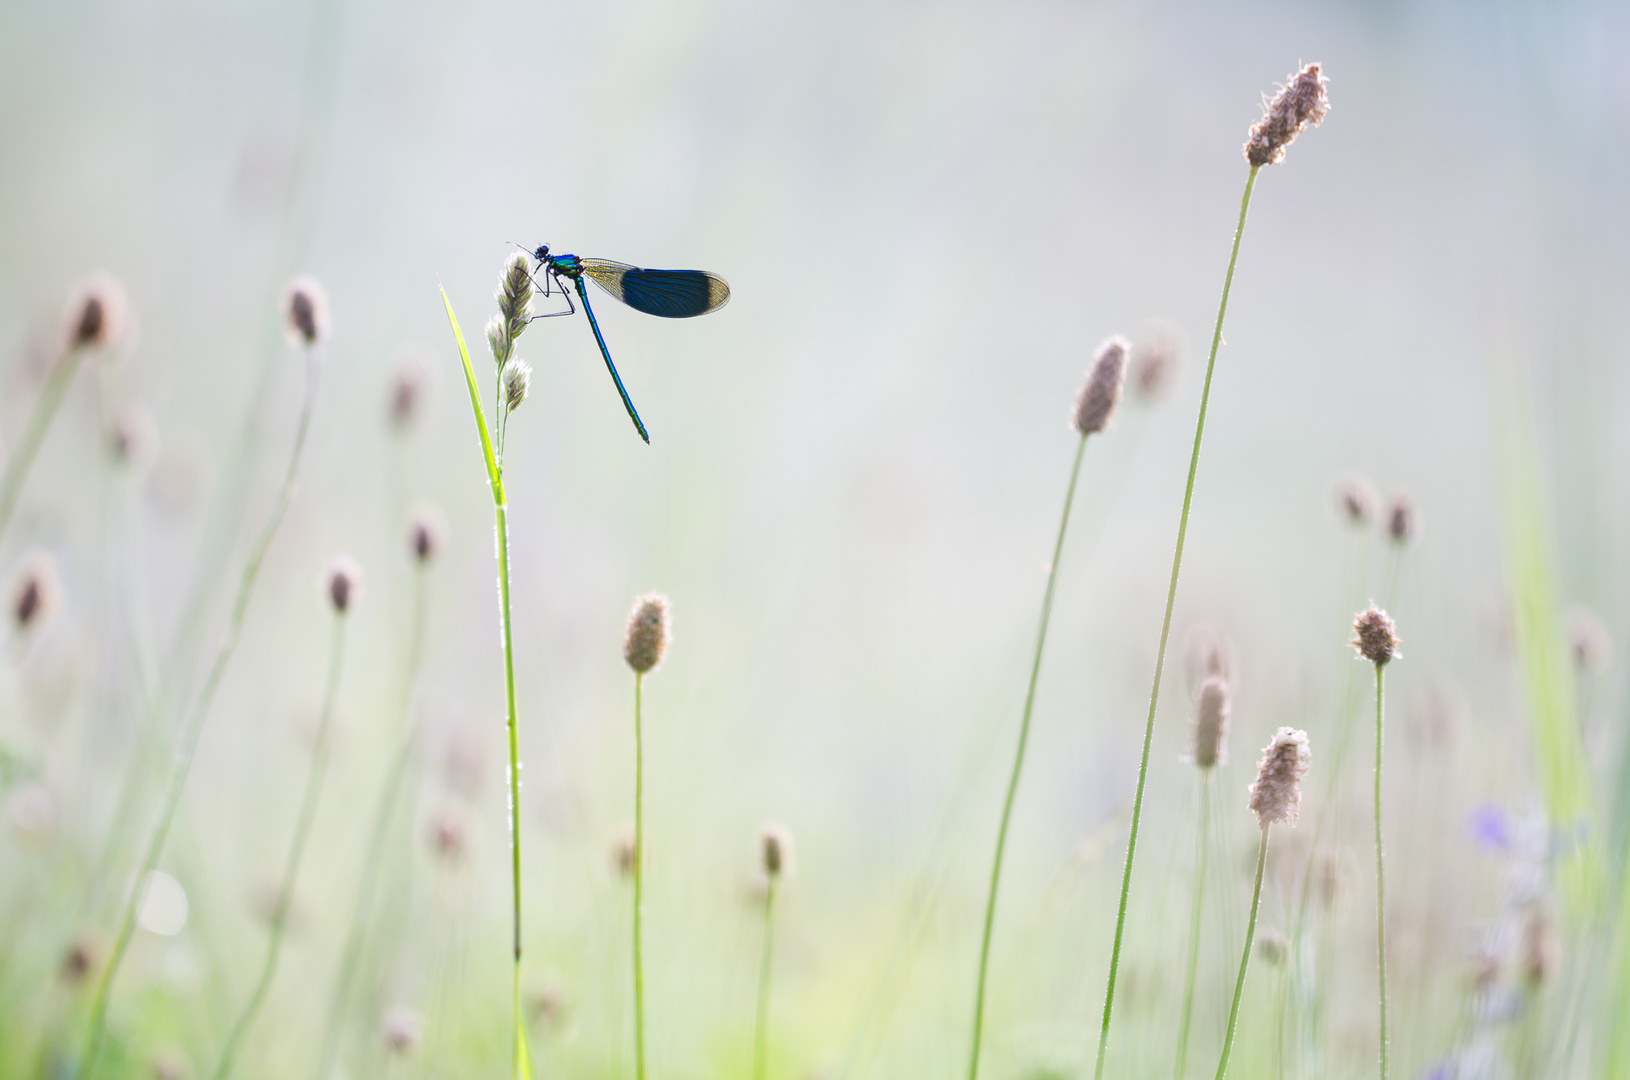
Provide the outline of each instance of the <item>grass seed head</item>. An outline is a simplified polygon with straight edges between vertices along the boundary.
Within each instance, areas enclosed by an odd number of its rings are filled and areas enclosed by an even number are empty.
[[[325,574],[325,591],[336,614],[344,615],[360,600],[362,584],[362,571],[360,565],[348,555],[340,554],[332,560]]]
[[[513,348],[513,342],[510,336],[507,322],[503,316],[494,314],[486,323],[485,332],[495,363],[501,367],[507,362]]]
[[[67,349],[113,349],[123,340],[128,324],[128,306],[125,293],[119,282],[110,275],[99,272],[88,277],[74,287],[70,294],[64,317],[64,340]]]
[[[315,278],[308,276],[297,276],[285,286],[282,303],[286,336],[292,345],[309,349],[325,341],[330,333],[328,298],[325,290]]]
[[[1368,608],[1356,616],[1354,622],[1355,637],[1351,642],[1362,658],[1380,667],[1401,655],[1398,651],[1399,640],[1395,634],[1395,625],[1392,619],[1372,603]]]
[[[1260,826],[1264,828],[1274,824],[1286,824],[1293,827],[1298,823],[1301,798],[1300,783],[1308,771],[1311,760],[1311,752],[1306,732],[1288,727],[1281,727],[1272,740],[1264,749],[1256,781],[1250,787],[1249,808],[1256,814]]]
[[[635,863],[635,836],[632,824],[626,824],[618,828],[612,835],[609,846],[610,861],[613,869],[619,877],[628,878],[632,876]]]
[[[513,413],[526,398],[529,392],[532,369],[526,362],[518,357],[512,357],[504,366],[501,373],[501,380],[504,391],[504,406],[507,413]]]
[[[1332,500],[1343,521],[1356,529],[1367,528],[1375,516],[1378,497],[1372,485],[1363,477],[1354,472],[1338,477],[1332,484]]]
[[[1549,916],[1543,905],[1536,903],[1529,906],[1524,920],[1521,942],[1521,969],[1524,981],[1532,987],[1542,986],[1555,974],[1557,963],[1557,941]]]
[[[393,372],[388,392],[387,415],[391,428],[399,433],[409,431],[422,411],[428,381],[428,370],[416,352],[400,357]]]
[[[10,606],[13,623],[17,630],[25,633],[45,623],[55,611],[60,601],[60,588],[54,561],[47,555],[42,553],[30,556],[25,560],[12,585]]]
[[[1127,359],[1131,346],[1125,337],[1113,336],[1100,345],[1091,368],[1077,395],[1072,414],[1072,423],[1076,430],[1084,436],[1104,430],[1122,396]]]
[[[151,413],[140,401],[132,400],[121,406],[109,422],[106,432],[106,448],[116,464],[123,466],[146,463],[156,456],[158,445],[157,429]]]
[[[1283,159],[1286,148],[1308,124],[1319,125],[1328,112],[1327,81],[1319,63],[1310,63],[1291,76],[1288,83],[1281,87],[1266,107],[1263,118],[1252,127],[1244,150],[1246,158],[1254,168],[1276,163]]]
[[[625,660],[636,673],[645,674],[661,664],[669,643],[670,631],[670,604],[667,596],[652,591],[637,599],[626,623],[623,649]]]
[[[515,252],[506,261],[495,296],[501,315],[505,321],[509,339],[513,341],[524,331],[531,317],[531,306],[534,290],[527,253]]]
[[[1226,762],[1226,739],[1231,707],[1229,684],[1223,676],[1214,674],[1207,678],[1201,687],[1193,725],[1193,758],[1196,765],[1204,770]]]
[[[788,829],[778,822],[768,822],[762,827],[760,836],[762,869],[768,879],[776,879],[791,873],[793,868],[793,848],[792,837]]]
[[[63,955],[60,967],[60,975],[66,983],[76,986],[82,984],[100,962],[98,951],[89,938],[79,937],[73,941]]]
[[[1612,635],[1601,618],[1584,605],[1573,605],[1564,614],[1571,657],[1578,672],[1587,675],[1599,674],[1611,667],[1614,651]]]
[[[1148,330],[1133,343],[1129,363],[1129,377],[1137,399],[1150,403],[1161,398],[1168,392],[1175,381],[1182,358],[1182,336],[1176,328],[1165,324],[1160,324]]]
[[[1282,966],[1288,957],[1290,949],[1288,938],[1278,930],[1269,928],[1261,931],[1258,936],[1257,943],[1258,954],[1264,962],[1275,967]]]
[[[1389,539],[1395,544],[1401,546],[1407,544],[1413,539],[1416,528],[1416,513],[1414,503],[1407,496],[1395,495],[1389,501],[1386,513],[1386,528]]]
[[[405,1056],[417,1049],[422,1039],[423,1021],[419,1013],[407,1007],[398,1005],[386,1010],[381,1021],[381,1034],[387,1050],[396,1055]]]
[[[444,544],[444,528],[441,515],[435,507],[428,504],[420,504],[412,513],[409,531],[409,546],[412,556],[417,563],[424,564],[434,559]]]

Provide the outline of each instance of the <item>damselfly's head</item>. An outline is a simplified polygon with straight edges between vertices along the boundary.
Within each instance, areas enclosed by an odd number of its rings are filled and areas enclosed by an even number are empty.
[[[532,253],[535,260],[541,264],[547,262],[549,257],[549,246],[545,244],[537,247]]]

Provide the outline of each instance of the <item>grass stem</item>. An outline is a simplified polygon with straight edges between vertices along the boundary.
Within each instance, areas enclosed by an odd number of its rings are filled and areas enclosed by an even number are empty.
[[[984,919],[977,979],[969,1074],[970,1080],[977,1080],[982,1041],[989,955],[1007,835],[1024,762],[1038,679],[1054,596],[1059,562],[1088,437],[1083,434],[1079,440],[1070,476],[1043,599],[1040,621],[1021,722],[1018,743],[1005,798],[997,836]]]
[[[632,957],[634,992],[636,1080],[645,1080],[645,1028],[642,938],[643,890],[643,853],[644,849],[643,816],[642,672],[635,672],[634,724],[636,769],[635,779],[633,867]]]
[[[1096,1080],[1103,1078],[1133,865],[1143,802],[1162,673],[1165,660],[1211,389],[1229,295],[1249,206],[1259,165],[1250,169],[1242,199],[1209,352],[1173,559],[1144,736],[1119,900],[1094,1076]]]
[[[773,909],[779,875],[771,874],[767,880],[755,1016],[752,1074],[752,1080],[765,1080],[767,1069],[767,1034],[773,934]]]
[[[203,726],[216,691],[235,652],[263,561],[291,502],[315,400],[320,364],[318,348],[306,348],[305,390],[293,446],[276,503],[244,567],[224,637],[180,737],[167,781],[159,818],[150,837],[124,909],[118,934],[92,1003],[86,1044],[76,1076],[84,1080],[92,1075],[105,1036],[107,1007],[110,991],[134,931],[138,904],[144,884],[158,863],[183,792]]]
[[[1196,866],[1190,924],[1189,947],[1185,976],[1184,990],[1178,1030],[1177,1056],[1173,1074],[1175,1080],[1182,1080],[1185,1074],[1197,974],[1205,879],[1207,865],[1211,768],[1200,769],[1200,788]]]
[[[1237,1027],[1238,1016],[1254,941],[1254,935],[1259,911],[1263,878],[1268,847],[1269,825],[1264,824],[1261,829],[1252,900],[1248,920],[1246,936],[1225,1034],[1225,1040],[1214,1080],[1224,1080]]]
[[[1375,841],[1377,900],[1376,908],[1380,1038],[1379,1043],[1379,1073],[1381,1080],[1386,1080],[1388,1075],[1389,1041],[1385,930],[1385,897],[1382,817],[1383,707],[1384,664],[1375,664],[1376,692],[1376,717],[1374,783],[1374,837]]]
[[[319,1080],[327,1080],[337,1059],[347,1004],[373,905],[396,803],[410,761],[417,728],[409,716],[423,651],[428,566],[423,560],[415,563],[413,608],[408,655],[399,701],[402,729],[400,743],[390,765],[376,807],[364,858],[357,896],[328,1013],[320,1059]]]
[[[224,1080],[231,1075],[241,1044],[257,1017],[275,976],[299,870],[315,816],[329,755],[329,737],[342,668],[346,614],[341,610],[335,614],[330,663],[321,717],[306,785],[271,921],[269,941],[259,976],[250,998],[232,1027],[218,1064],[212,1075],[213,1080]]]
[[[16,450],[6,461],[0,476],[0,537],[4,534],[13,514],[24,484],[51,424],[80,366],[85,353],[84,348],[69,348],[60,355],[54,364],[39,398],[31,412]]]

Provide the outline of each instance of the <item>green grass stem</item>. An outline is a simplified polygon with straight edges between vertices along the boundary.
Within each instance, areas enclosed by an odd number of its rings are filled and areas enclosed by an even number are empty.
[[[770,988],[772,967],[773,913],[779,874],[772,874],[767,879],[755,1015],[752,1074],[753,1080],[765,1080],[767,1072],[767,1040]]]
[[[1044,594],[1039,625],[1013,765],[1005,797],[998,831],[985,911],[976,986],[974,1015],[969,1067],[969,1080],[977,1080],[982,1042],[989,955],[1008,831],[1024,762],[1039,674],[1055,591],[1057,572],[1088,436],[1082,434],[1079,439],[1071,471]]]
[[[1182,1080],[1185,1074],[1197,974],[1205,878],[1207,866],[1211,768],[1202,768],[1200,772],[1197,848],[1196,864],[1189,936],[1189,946],[1178,1032],[1177,1052],[1173,1080]]]
[[[375,898],[388,837],[400,791],[410,763],[417,727],[409,715],[423,652],[428,567],[424,561],[415,562],[413,602],[408,657],[397,707],[402,729],[399,744],[390,765],[376,806],[359,882],[357,899],[348,931],[326,1021],[318,1078],[324,1080],[332,1073],[337,1057],[349,998]]]
[[[116,940],[92,1002],[87,1039],[76,1076],[84,1080],[92,1075],[105,1037],[107,1007],[111,988],[134,931],[137,908],[145,882],[161,856],[183,792],[204,723],[215,693],[235,652],[264,559],[291,502],[315,401],[320,365],[319,351],[315,348],[306,349],[305,389],[293,447],[275,505],[244,566],[224,637],[178,742],[163,796],[162,807],[125,906]]]
[[[1209,352],[1181,512],[1145,729],[1122,880],[1094,1074],[1096,1080],[1103,1078],[1133,865],[1143,802],[1161,681],[1169,637],[1211,389],[1229,295],[1249,206],[1259,168],[1254,165],[1250,170],[1242,199]]]
[[[1376,905],[1380,1029],[1379,1048],[1379,1073],[1381,1080],[1386,1080],[1388,1075],[1389,1055],[1388,1000],[1386,969],[1384,856],[1382,816],[1383,715],[1384,664],[1375,664],[1376,708],[1374,782],[1374,839],[1375,843],[1377,900]]]
[[[86,349],[70,348],[63,352],[53,365],[42,392],[29,416],[18,445],[0,472],[0,536],[4,536],[30,470],[53,420],[82,362]]]
[[[521,926],[522,895],[519,814],[520,766],[513,654],[507,503],[501,473],[483,408],[467,345],[445,289],[440,293],[459,349],[495,508],[495,528],[499,575],[500,622],[504,656],[508,768],[509,826],[511,845],[514,962],[512,996],[514,1039],[513,1074],[515,1080],[529,1080],[532,1072],[521,1005],[521,971],[522,949]],[[495,410],[503,410],[502,399],[495,403]]]
[[[1263,824],[1261,830],[1252,900],[1248,918],[1247,931],[1225,1033],[1225,1039],[1214,1080],[1221,1080],[1225,1077],[1237,1028],[1239,1011],[1251,956],[1260,904],[1262,885],[1267,854],[1270,825]]]
[[[634,1004],[636,1080],[646,1080],[644,991],[642,941],[643,892],[643,858],[644,846],[643,821],[642,672],[635,672],[634,728],[636,769],[635,777],[633,867],[632,957]]]
[[[256,1019],[274,980],[301,863],[314,821],[329,757],[329,738],[343,663],[346,613],[335,612],[330,662],[321,716],[306,785],[271,920],[269,940],[261,969],[251,996],[232,1027],[218,1064],[212,1075],[213,1080],[226,1080],[231,1074],[243,1041]]]

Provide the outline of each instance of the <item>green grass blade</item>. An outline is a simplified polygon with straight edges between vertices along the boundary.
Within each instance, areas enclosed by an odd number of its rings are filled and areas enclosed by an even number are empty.
[[[505,505],[503,486],[488,426],[485,419],[478,386],[464,337],[444,287],[439,287],[447,314],[459,348],[469,394],[479,433],[490,484],[496,505]]]

